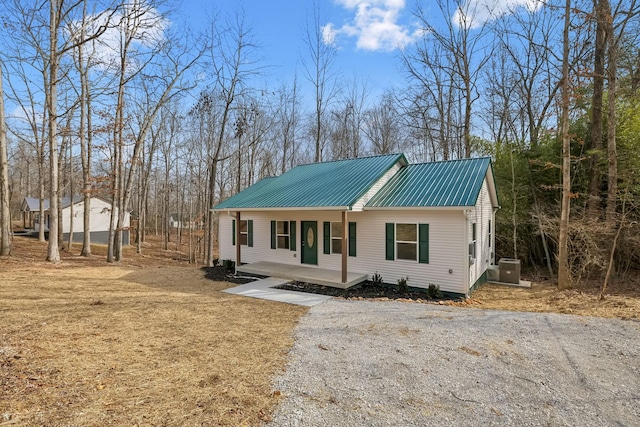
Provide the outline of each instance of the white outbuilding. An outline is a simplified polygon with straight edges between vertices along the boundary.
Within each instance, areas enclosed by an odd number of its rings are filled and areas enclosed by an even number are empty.
[[[68,239],[71,230],[73,230],[73,242],[82,242],[84,235],[84,199],[81,195],[70,198],[66,197],[61,200],[62,216],[61,221],[64,241]],[[92,197],[90,204],[90,234],[92,243],[103,244],[108,243],[110,221],[112,206],[109,202],[97,197]],[[44,217],[40,219],[40,199],[27,197],[22,202],[23,225],[25,229],[31,229],[38,232],[42,225],[45,231],[49,231],[50,213],[50,204],[49,199],[43,199]],[[123,244],[128,245],[129,241],[130,214],[126,211],[123,220]]]

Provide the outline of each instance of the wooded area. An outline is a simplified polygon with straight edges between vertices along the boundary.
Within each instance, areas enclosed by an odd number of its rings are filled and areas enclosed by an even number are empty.
[[[135,243],[140,253],[146,233],[163,233],[168,248],[171,225],[179,224],[178,239],[188,240],[191,262],[213,264],[218,227],[209,207],[267,176],[278,175],[300,163],[404,152],[412,163],[491,155],[502,209],[496,214],[496,257],[518,257],[535,275],[558,277],[558,255],[566,258],[566,279],[560,275],[561,287],[586,278],[622,279],[640,267],[640,91],[640,13],[637,0],[530,1],[527,6],[480,21],[479,2],[438,0],[413,11],[422,29],[420,40],[402,49],[396,61],[405,78],[403,87],[381,89],[368,86],[366,78],[343,76],[334,64],[338,49],[324,38],[321,7],[310,7],[303,33],[299,77],[284,82],[269,74],[269,59],[260,55],[260,36],[248,25],[241,7],[234,15],[212,17],[208,30],[197,33],[173,22],[172,4],[151,0],[45,1],[7,0],[0,30],[3,100],[0,104],[0,213],[0,256],[11,253],[8,215],[17,220],[24,196],[52,200],[48,260],[58,262],[60,247],[70,247],[59,232],[60,198],[81,194],[87,207],[94,196],[108,200],[119,212],[129,211],[136,220]],[[122,260],[122,216],[112,215],[107,262]],[[90,240],[86,232],[81,254],[90,256]]]

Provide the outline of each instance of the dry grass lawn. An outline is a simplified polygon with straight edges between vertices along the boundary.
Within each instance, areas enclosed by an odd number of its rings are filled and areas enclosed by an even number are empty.
[[[558,291],[557,286],[547,282],[533,283],[531,289],[513,287],[489,284],[482,286],[465,305],[490,309],[535,312],[550,312],[610,318],[631,319],[640,320],[640,277],[629,279],[623,283],[614,283],[609,286],[604,300],[599,300],[601,282],[595,281],[579,284],[573,289]]]
[[[292,328],[306,309],[290,305],[229,295],[218,291],[233,285],[205,280],[202,271],[181,261],[178,253],[150,249],[143,258],[128,250],[125,263],[108,266],[99,255],[86,260],[69,253],[63,254],[63,262],[56,266],[43,262],[47,244],[16,236],[14,256],[0,260],[0,425],[40,426],[44,425],[87,426],[120,425],[125,426],[227,425],[231,426],[258,425],[269,418],[279,396],[271,388],[271,379],[284,368],[287,352],[292,344]],[[95,247],[94,252],[104,252],[104,248]]]

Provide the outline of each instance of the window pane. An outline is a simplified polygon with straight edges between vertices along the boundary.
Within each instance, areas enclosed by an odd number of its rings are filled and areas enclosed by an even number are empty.
[[[289,249],[289,237],[287,236],[278,236],[277,239],[277,248]]]
[[[417,260],[417,244],[413,243],[397,243],[397,258],[407,260]]]
[[[341,254],[342,252],[342,240],[340,239],[332,239],[332,253],[335,254]]]
[[[340,222],[332,222],[331,225],[331,236],[334,237],[342,237],[342,223]]]
[[[240,232],[247,232],[247,221],[245,220],[241,220],[240,223]]]
[[[402,241],[417,242],[417,228],[416,224],[396,224],[396,234],[397,232],[396,241]]]
[[[247,234],[245,233],[241,233],[240,236],[240,244],[243,245],[247,245]]]
[[[288,235],[289,233],[289,222],[287,221],[277,221],[277,234],[284,234]]]

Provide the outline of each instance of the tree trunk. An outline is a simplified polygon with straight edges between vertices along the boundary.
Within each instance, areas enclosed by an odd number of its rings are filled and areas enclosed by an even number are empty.
[[[558,242],[558,289],[566,289],[572,287],[571,276],[568,261],[568,240],[570,201],[571,194],[570,165],[569,106],[569,36],[571,1],[566,0],[564,25],[563,34],[563,49],[561,93],[561,127],[562,149],[562,192],[561,213]]]
[[[213,263],[214,255],[213,257],[214,237],[214,216],[210,209],[207,209],[208,229],[208,236],[206,253],[207,257],[206,265],[209,267],[214,267]],[[217,160],[212,160],[209,172],[209,187],[208,208],[213,206],[215,198],[215,183],[217,171]]]
[[[596,20],[596,33],[594,55],[593,88],[591,124],[590,135],[591,142],[590,147],[592,151],[589,157],[589,193],[587,199],[587,213],[589,217],[593,219],[597,218],[600,205],[600,192],[601,174],[599,162],[602,146],[603,124],[602,115],[605,66],[605,58],[608,33],[606,20],[607,18],[606,10],[608,5],[608,0],[594,0],[594,4]]]
[[[55,263],[60,262],[60,256],[58,242],[58,205],[59,195],[58,178],[59,180],[58,161],[57,126],[57,96],[58,74],[58,52],[57,52],[60,6],[61,8],[60,0],[50,0],[50,7],[49,38],[50,47],[49,70],[49,88],[47,95],[49,140],[50,192],[49,190],[50,207],[49,234],[47,256],[47,261]]]
[[[9,193],[8,160],[8,152],[5,123],[4,94],[2,84],[2,69],[4,65],[0,59],[0,256],[7,256],[11,254],[12,245],[11,222],[9,204],[10,200]]]
[[[610,35],[608,42],[609,56],[608,79],[608,108],[607,141],[608,175],[607,203],[606,214],[608,220],[612,220],[615,216],[617,205],[618,188],[617,151],[616,137],[617,113],[616,101],[617,97],[617,41],[613,33],[613,26],[610,7],[607,3],[609,7],[607,11],[609,18],[608,23]]]
[[[84,208],[83,211],[83,242],[81,252],[81,256],[86,257],[91,257],[90,221],[91,203],[91,191],[92,133],[90,93],[88,75],[88,71],[84,62],[84,55],[83,46],[79,46],[77,66],[80,77],[81,92],[80,97],[80,111],[79,134],[83,189],[82,191]],[[83,24],[81,36],[83,40],[86,36]],[[83,11],[83,17],[86,16],[86,1]]]

